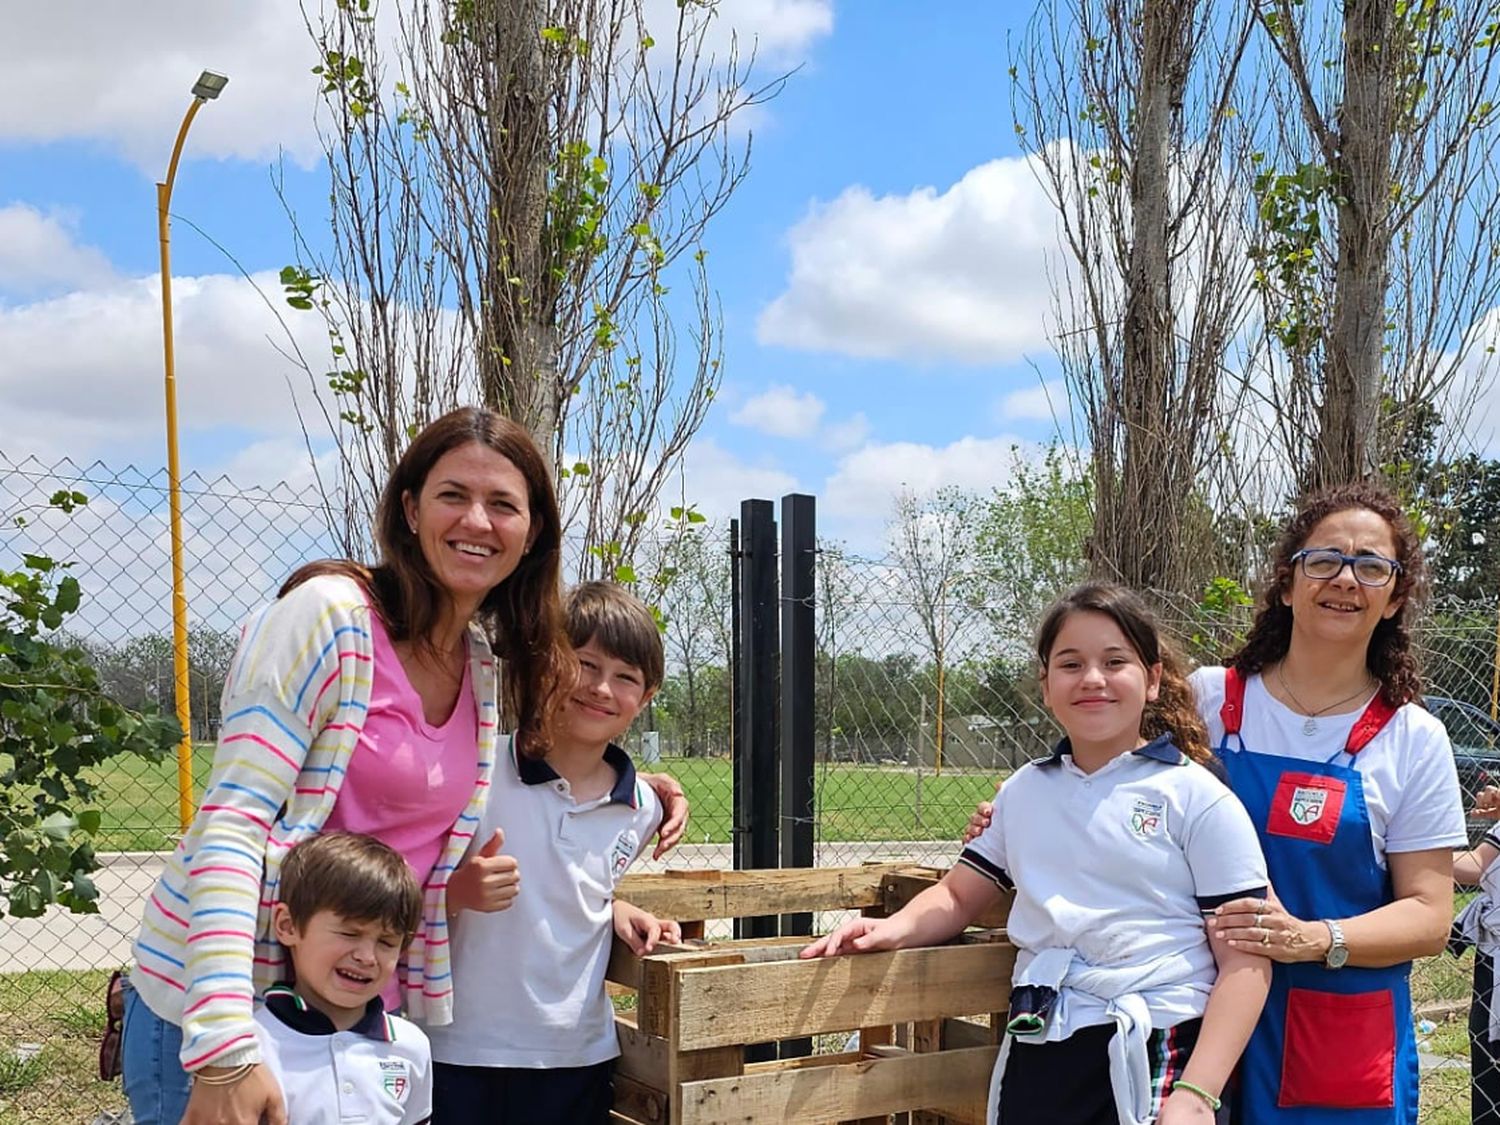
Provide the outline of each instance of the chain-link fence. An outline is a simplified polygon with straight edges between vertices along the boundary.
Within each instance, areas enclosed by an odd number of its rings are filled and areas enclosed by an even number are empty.
[[[1057,733],[1039,698],[1029,632],[1051,591],[1038,589],[1029,604],[985,598],[955,570],[936,579],[899,558],[865,559],[825,544],[818,561],[815,713],[817,862],[829,865],[898,858],[947,866],[969,813],[1015,767],[1050,750]],[[104,813],[100,915],[0,921],[0,1121],[85,1121],[122,1105],[118,1090],[88,1079],[103,1017],[101,998],[107,971],[126,962],[143,900],[177,828],[173,764],[116,763],[101,771]],[[91,652],[109,686],[124,702],[171,707],[170,577],[165,474],[0,458],[0,569],[33,552],[69,562],[83,589],[82,606],[64,628]],[[677,868],[730,867],[733,823],[730,550],[726,535],[703,530],[650,542],[635,566],[643,586],[658,592],[669,677],[631,738],[632,753],[681,779],[694,805],[686,840],[667,862]],[[196,774],[207,777],[222,680],[241,619],[303,561],[338,553],[320,498],[285,485],[254,490],[190,475],[183,490]],[[1500,755],[1489,715],[1496,648],[1495,605],[1442,605],[1430,609],[1419,630],[1432,704],[1452,733],[1461,776],[1470,789],[1500,775]],[[1467,1015],[1473,955],[1427,959],[1416,968],[1414,994],[1423,1062],[1424,1122],[1456,1122],[1469,1117]],[[1195,659],[1226,652],[1247,618],[1243,609],[1225,616],[1176,600],[1162,614]],[[78,490],[90,500],[69,516],[47,507],[46,498],[59,489]]]

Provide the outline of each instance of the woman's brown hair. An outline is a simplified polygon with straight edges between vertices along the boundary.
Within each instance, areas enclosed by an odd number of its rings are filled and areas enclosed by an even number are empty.
[[[1157,700],[1146,703],[1139,734],[1149,740],[1169,733],[1177,747],[1193,761],[1207,766],[1213,759],[1205,726],[1200,716],[1181,661],[1164,637],[1151,611],[1140,597],[1123,586],[1106,583],[1087,583],[1074,589],[1050,606],[1037,632],[1036,651],[1044,676],[1050,656],[1064,622],[1076,612],[1103,613],[1119,627],[1139,659],[1148,667],[1161,665],[1161,676]]]
[[[1289,650],[1293,621],[1292,609],[1281,600],[1293,581],[1293,555],[1305,546],[1314,527],[1329,516],[1353,509],[1365,509],[1381,517],[1391,529],[1400,568],[1395,576],[1392,599],[1402,599],[1394,615],[1379,622],[1369,640],[1366,653],[1366,667],[1378,681],[1385,701],[1396,707],[1421,696],[1421,675],[1411,642],[1409,623],[1414,602],[1419,602],[1427,591],[1428,573],[1417,534],[1396,499],[1382,485],[1367,481],[1320,490],[1305,497],[1285,527],[1273,555],[1272,570],[1261,592],[1260,605],[1247,638],[1229,662],[1243,677],[1255,674],[1283,659]]]
[[[330,560],[301,566],[282,587],[281,595],[315,575],[335,572],[352,578],[363,586],[393,639],[428,645],[445,609],[446,595],[407,524],[403,498],[419,496],[429,472],[442,455],[470,443],[479,443],[509,460],[526,479],[532,541],[513,573],[489,591],[473,617],[502,661],[502,696],[522,748],[530,755],[543,756],[550,750],[554,723],[576,678],[576,666],[563,625],[560,601],[562,526],[553,485],[544,459],[526,429],[494,411],[464,406],[437,418],[417,435],[395,466],[378,503],[374,530],[382,561],[369,569],[350,560]]]

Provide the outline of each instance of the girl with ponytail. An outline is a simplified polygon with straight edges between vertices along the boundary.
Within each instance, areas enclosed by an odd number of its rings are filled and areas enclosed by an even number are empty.
[[[1220,1097],[1260,1012],[1270,981],[1270,963],[1255,950],[1234,948],[1206,929],[1204,917],[1225,902],[1266,897],[1266,868],[1250,818],[1222,781],[1204,766],[1213,756],[1189,686],[1143,602],[1123,587],[1090,583],[1052,605],[1037,632],[1042,697],[1066,734],[1050,757],[1017,769],[996,796],[990,826],[967,846],[947,876],[889,919],[857,918],[803,950],[804,958],[928,945],[950,939],[1004,894],[1014,894],[1006,934],[1017,949],[1009,1021],[992,1079],[987,1120],[1002,1125],[1046,1121],[1055,1125],[1174,1125],[1228,1120]]]

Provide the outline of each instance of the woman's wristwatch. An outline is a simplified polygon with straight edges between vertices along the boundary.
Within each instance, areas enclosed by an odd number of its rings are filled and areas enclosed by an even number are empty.
[[[1331,970],[1336,970],[1344,967],[1348,960],[1349,952],[1340,922],[1330,919],[1326,919],[1322,922],[1328,929],[1332,941],[1324,957],[1325,967]]]

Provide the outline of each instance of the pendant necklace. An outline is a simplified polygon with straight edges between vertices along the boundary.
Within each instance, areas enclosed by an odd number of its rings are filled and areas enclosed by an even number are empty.
[[[1310,737],[1315,735],[1318,730],[1317,718],[1335,708],[1358,698],[1370,689],[1369,679],[1356,691],[1345,697],[1316,710],[1310,708],[1303,704],[1287,683],[1282,672],[1282,665],[1279,661],[1276,666],[1277,681],[1285,693],[1296,705],[1298,710],[1304,713],[1304,719],[1301,729],[1304,735]]]

